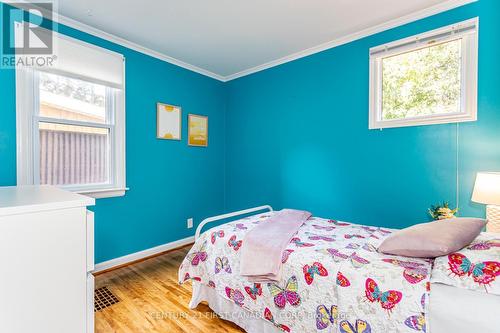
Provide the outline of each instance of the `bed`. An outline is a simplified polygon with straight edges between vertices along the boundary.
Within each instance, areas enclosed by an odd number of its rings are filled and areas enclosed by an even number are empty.
[[[447,302],[456,307],[459,302],[450,302],[454,289],[474,294],[469,297],[461,297],[470,308],[472,302],[479,310],[484,299],[487,307],[498,306],[500,296],[469,290],[460,285],[448,286],[440,281],[434,282],[439,287],[433,304],[431,277],[432,260],[383,255],[375,251],[378,246],[394,230],[313,217],[302,225],[283,254],[283,281],[276,283],[251,283],[239,274],[239,256],[243,238],[247,232],[267,219],[274,213],[270,206],[262,206],[204,220],[197,229],[196,242],[179,268],[179,282],[193,281],[193,293],[190,307],[195,308],[201,301],[206,301],[212,309],[224,319],[232,321],[249,333],[286,332],[330,332],[353,333],[386,332],[451,332],[449,324],[464,316],[458,313],[448,313]],[[217,226],[201,234],[201,229],[208,223],[223,219],[229,219],[244,214],[250,214],[264,210],[265,212]],[[483,327],[488,327],[492,319],[469,314],[472,323],[483,322]],[[453,332],[467,332],[467,328],[460,330],[460,324],[453,323],[458,327]],[[489,312],[476,311],[485,314]]]

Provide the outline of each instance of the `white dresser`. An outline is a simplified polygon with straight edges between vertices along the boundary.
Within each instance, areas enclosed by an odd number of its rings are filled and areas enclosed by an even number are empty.
[[[94,281],[91,272],[94,268],[94,228],[93,213],[87,211],[87,207],[95,204],[94,199],[65,191],[49,186],[21,186],[19,187],[0,187],[0,332],[11,333],[94,333]]]

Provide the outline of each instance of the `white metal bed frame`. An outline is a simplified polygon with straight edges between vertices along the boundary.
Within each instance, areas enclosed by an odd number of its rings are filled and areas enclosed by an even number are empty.
[[[198,226],[196,230],[195,237],[196,241],[199,237],[201,233],[202,228],[207,224],[212,222],[229,218],[241,215],[243,215],[255,212],[269,210],[267,211],[272,212],[274,211],[271,205],[264,205],[262,206],[256,207],[238,211],[216,216],[210,217],[203,220]]]

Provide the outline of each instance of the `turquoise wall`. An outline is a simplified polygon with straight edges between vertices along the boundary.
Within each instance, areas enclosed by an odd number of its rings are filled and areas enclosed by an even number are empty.
[[[484,215],[484,207],[469,202],[476,171],[484,170],[500,170],[500,45],[497,40],[500,29],[500,1],[482,0],[475,3],[282,65],[228,83],[226,167],[226,209],[231,210],[269,202],[276,207],[295,207],[311,210],[314,215],[341,219],[365,224],[404,227],[427,219],[426,210],[431,204],[445,200],[456,206],[457,189],[456,174],[458,148],[459,190],[461,215]],[[480,16],[479,111],[479,121],[459,125],[459,145],[457,145],[457,125],[441,125],[378,130],[368,130],[369,48],[392,41],[471,18]]]
[[[131,188],[124,197],[97,200],[95,229],[96,263],[194,235],[194,229],[186,229],[186,218],[193,217],[198,221],[207,216],[222,213],[224,206],[224,113],[225,107],[223,83],[67,27],[59,25],[59,32],[123,54],[126,59],[126,159],[127,185]],[[0,186],[16,185],[16,147],[15,76],[14,71],[1,69],[0,74]],[[162,102],[183,106],[183,141],[156,140],[156,102]],[[208,148],[187,147],[187,113],[209,115],[210,131],[210,143]]]
[[[484,216],[484,206],[469,202],[475,173],[482,170],[500,170],[500,44],[497,37],[500,27],[500,2],[493,0],[482,0],[472,4],[226,83],[222,83],[65,26],[60,26],[60,32],[123,54],[126,58],[127,150],[127,184],[131,189],[124,197],[96,200],[96,263],[190,236],[195,231],[186,229],[186,219],[193,216],[198,223],[204,217],[268,202],[277,208],[288,207],[308,209],[316,215],[375,225],[402,227],[427,219],[426,210],[430,204],[446,200],[455,206],[457,189],[456,175],[457,165],[459,170],[458,190],[462,215]],[[471,18],[480,15],[479,121],[460,125],[440,125],[369,131],[368,126],[368,51],[370,47]],[[14,70],[0,70],[0,186],[16,184],[15,93]],[[156,105],[159,101],[183,106],[183,141],[156,140]],[[187,113],[203,114],[210,116],[210,144],[208,148],[187,147]]]

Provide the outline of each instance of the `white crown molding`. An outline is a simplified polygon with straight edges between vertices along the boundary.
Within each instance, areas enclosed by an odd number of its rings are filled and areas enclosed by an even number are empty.
[[[223,81],[226,82],[261,71],[317,53],[342,45],[391,29],[403,25],[446,11],[471,3],[478,1],[479,0],[449,0],[444,2],[427,8],[375,26],[347,35],[325,43],[306,49],[252,68],[241,71],[237,73],[225,76]]]
[[[153,57],[172,64],[189,70],[212,78],[221,81],[225,81],[224,77],[210,71],[185,62],[148,48],[109,33],[72,19],[59,14],[58,13],[57,22],[67,26],[106,40],[133,50]]]
[[[175,241],[161,245],[148,249],[113,259],[103,262],[95,264],[95,268],[91,273],[95,274],[112,269],[116,267],[124,265],[147,258],[161,253],[179,248],[194,243],[194,236],[193,236]]]
[[[55,22],[94,36],[144,54],[172,64],[220,81],[225,81],[225,77],[217,74],[210,71],[185,62],[153,50],[112,34],[70,18],[56,12],[51,19]],[[21,9],[23,4],[28,4],[32,5],[28,0],[15,0],[12,2],[7,2],[4,0],[0,0],[0,2],[8,3],[10,5],[15,6],[18,4]],[[42,8],[39,9],[43,13],[46,11]]]
[[[447,1],[401,17],[333,40],[286,56],[242,71],[226,76],[220,75],[153,50],[112,34],[103,31],[59,14],[54,15],[54,21],[67,26],[125,47],[197,73],[204,75],[223,82],[226,82],[261,71],[317,53],[378,33],[446,11],[471,3],[479,0],[447,0]],[[27,1],[23,0],[17,0],[21,3]]]

